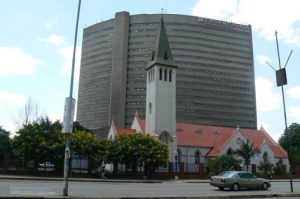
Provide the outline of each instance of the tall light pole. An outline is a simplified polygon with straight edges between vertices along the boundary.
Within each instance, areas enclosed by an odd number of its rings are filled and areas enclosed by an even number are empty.
[[[281,68],[281,64],[280,57],[278,41],[277,35],[277,31],[275,31],[276,42],[278,58],[279,66],[279,70],[276,70],[270,63],[266,62],[276,73],[276,75],[277,87],[281,86],[282,96],[284,113],[285,127],[285,131],[287,142],[288,161],[289,163],[289,170],[290,188],[292,193],[293,191],[292,173],[290,159],[290,154],[289,137],[287,123],[286,110],[285,101],[284,88],[283,86],[287,84],[287,81],[286,72],[285,68],[288,62],[293,51],[291,51],[285,64],[283,68]]]
[[[72,132],[74,116],[75,106],[75,100],[72,96],[73,92],[73,88],[74,74],[75,64],[76,46],[77,40],[78,24],[80,12],[81,0],[79,0],[78,5],[77,17],[76,22],[75,32],[74,43],[73,52],[72,67],[71,74],[70,91],[69,98],[68,96],[65,100],[64,115],[63,127],[62,132],[65,133],[66,137],[66,144],[64,162],[64,181],[63,196],[68,196],[68,177],[69,169],[70,149],[70,136]]]

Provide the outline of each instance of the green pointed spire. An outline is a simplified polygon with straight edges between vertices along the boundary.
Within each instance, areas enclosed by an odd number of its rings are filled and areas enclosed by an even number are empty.
[[[161,20],[159,32],[157,36],[155,44],[154,49],[152,52],[151,62],[148,64],[147,69],[151,68],[154,64],[158,64],[167,65],[171,67],[177,67],[174,62],[173,56],[171,50],[168,39],[164,23],[163,19],[161,16]]]

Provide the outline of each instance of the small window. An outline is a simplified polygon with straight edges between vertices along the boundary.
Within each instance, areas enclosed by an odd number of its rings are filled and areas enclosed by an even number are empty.
[[[161,139],[162,142],[166,144],[168,144],[169,140],[168,135],[166,134],[164,134]]]
[[[167,52],[165,50],[164,52],[164,57],[163,55],[164,60],[167,60],[168,58]]]
[[[162,69],[160,67],[159,72],[159,80],[162,80]]]
[[[181,161],[182,163],[182,153],[180,149],[177,150],[178,156],[177,160],[179,164]]]
[[[164,80],[167,81],[167,69],[165,69],[164,72]]]
[[[169,73],[169,82],[173,81],[172,80],[172,70],[170,70]]]
[[[149,112],[151,115],[152,109],[152,103],[150,101],[149,106]]]
[[[195,154],[195,164],[200,164],[200,153],[198,149]]]

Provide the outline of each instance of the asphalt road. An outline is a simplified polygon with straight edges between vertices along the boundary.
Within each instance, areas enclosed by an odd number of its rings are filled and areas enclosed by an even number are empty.
[[[207,183],[188,183],[181,181],[174,181],[159,183],[141,183],[109,182],[79,182],[71,181],[69,184],[69,196],[80,197],[99,197],[106,198],[129,197],[188,197],[211,196],[217,196],[240,195],[245,197],[248,196],[269,194],[290,193],[290,186],[289,182],[272,182],[272,187],[268,190],[244,190],[235,192],[230,190],[220,191],[218,189],[211,186]],[[0,196],[62,196],[63,182],[59,181],[33,180],[22,180],[0,179]],[[294,193],[300,193],[300,182],[294,182]]]

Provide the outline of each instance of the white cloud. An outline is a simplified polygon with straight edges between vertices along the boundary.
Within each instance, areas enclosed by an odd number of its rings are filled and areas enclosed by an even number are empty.
[[[50,28],[55,25],[59,22],[60,16],[59,15],[55,15],[55,16],[47,21],[44,22],[45,27]]]
[[[0,47],[0,76],[6,75],[19,74],[31,74],[34,72],[36,67],[41,61],[32,57],[31,55],[23,51],[19,48],[15,47]]]
[[[64,37],[54,34],[51,34],[51,35],[45,38],[38,38],[38,42],[39,41],[45,42],[56,46],[61,46],[66,44]]]
[[[280,107],[281,98],[279,93],[273,91],[274,85],[269,79],[266,79],[262,77],[258,77],[255,79],[256,89],[256,96],[257,110],[263,112],[268,112],[273,111]]]
[[[9,103],[17,105],[24,105],[26,102],[27,98],[24,96],[12,93],[2,90],[0,90],[0,101],[1,103],[6,102],[4,103]]]
[[[290,116],[288,117],[293,119],[287,119],[292,123],[297,122],[295,123],[300,123],[300,106],[292,106],[288,108],[287,115]]]
[[[279,38],[285,42],[285,43],[300,44],[299,24],[300,20],[300,13],[298,8],[300,7],[300,1],[296,0],[263,0],[265,1],[257,0],[231,0],[227,1],[221,0],[198,0],[194,7],[193,11],[193,15],[204,17],[212,18],[246,24],[251,24],[254,31],[258,31],[259,35],[267,39],[274,39],[274,32],[276,29],[279,33]]]
[[[257,55],[256,58],[259,62],[260,64],[265,65],[267,61],[268,62],[270,63],[271,60],[268,56],[264,55]]]
[[[61,73],[62,75],[70,77],[71,75],[72,64],[73,52],[73,46],[67,46],[69,47],[62,48],[60,49],[60,53],[64,59],[63,67],[61,71]],[[81,59],[81,47],[77,46],[76,49],[75,63],[74,80],[78,82],[79,80],[80,63]]]
[[[300,86],[296,86],[296,87],[291,88],[287,90],[287,93],[290,98],[296,99],[300,99]]]
[[[11,138],[15,136],[15,133],[17,130],[16,124],[13,122],[1,122],[1,124],[0,124],[5,130],[10,132],[10,136]]]

